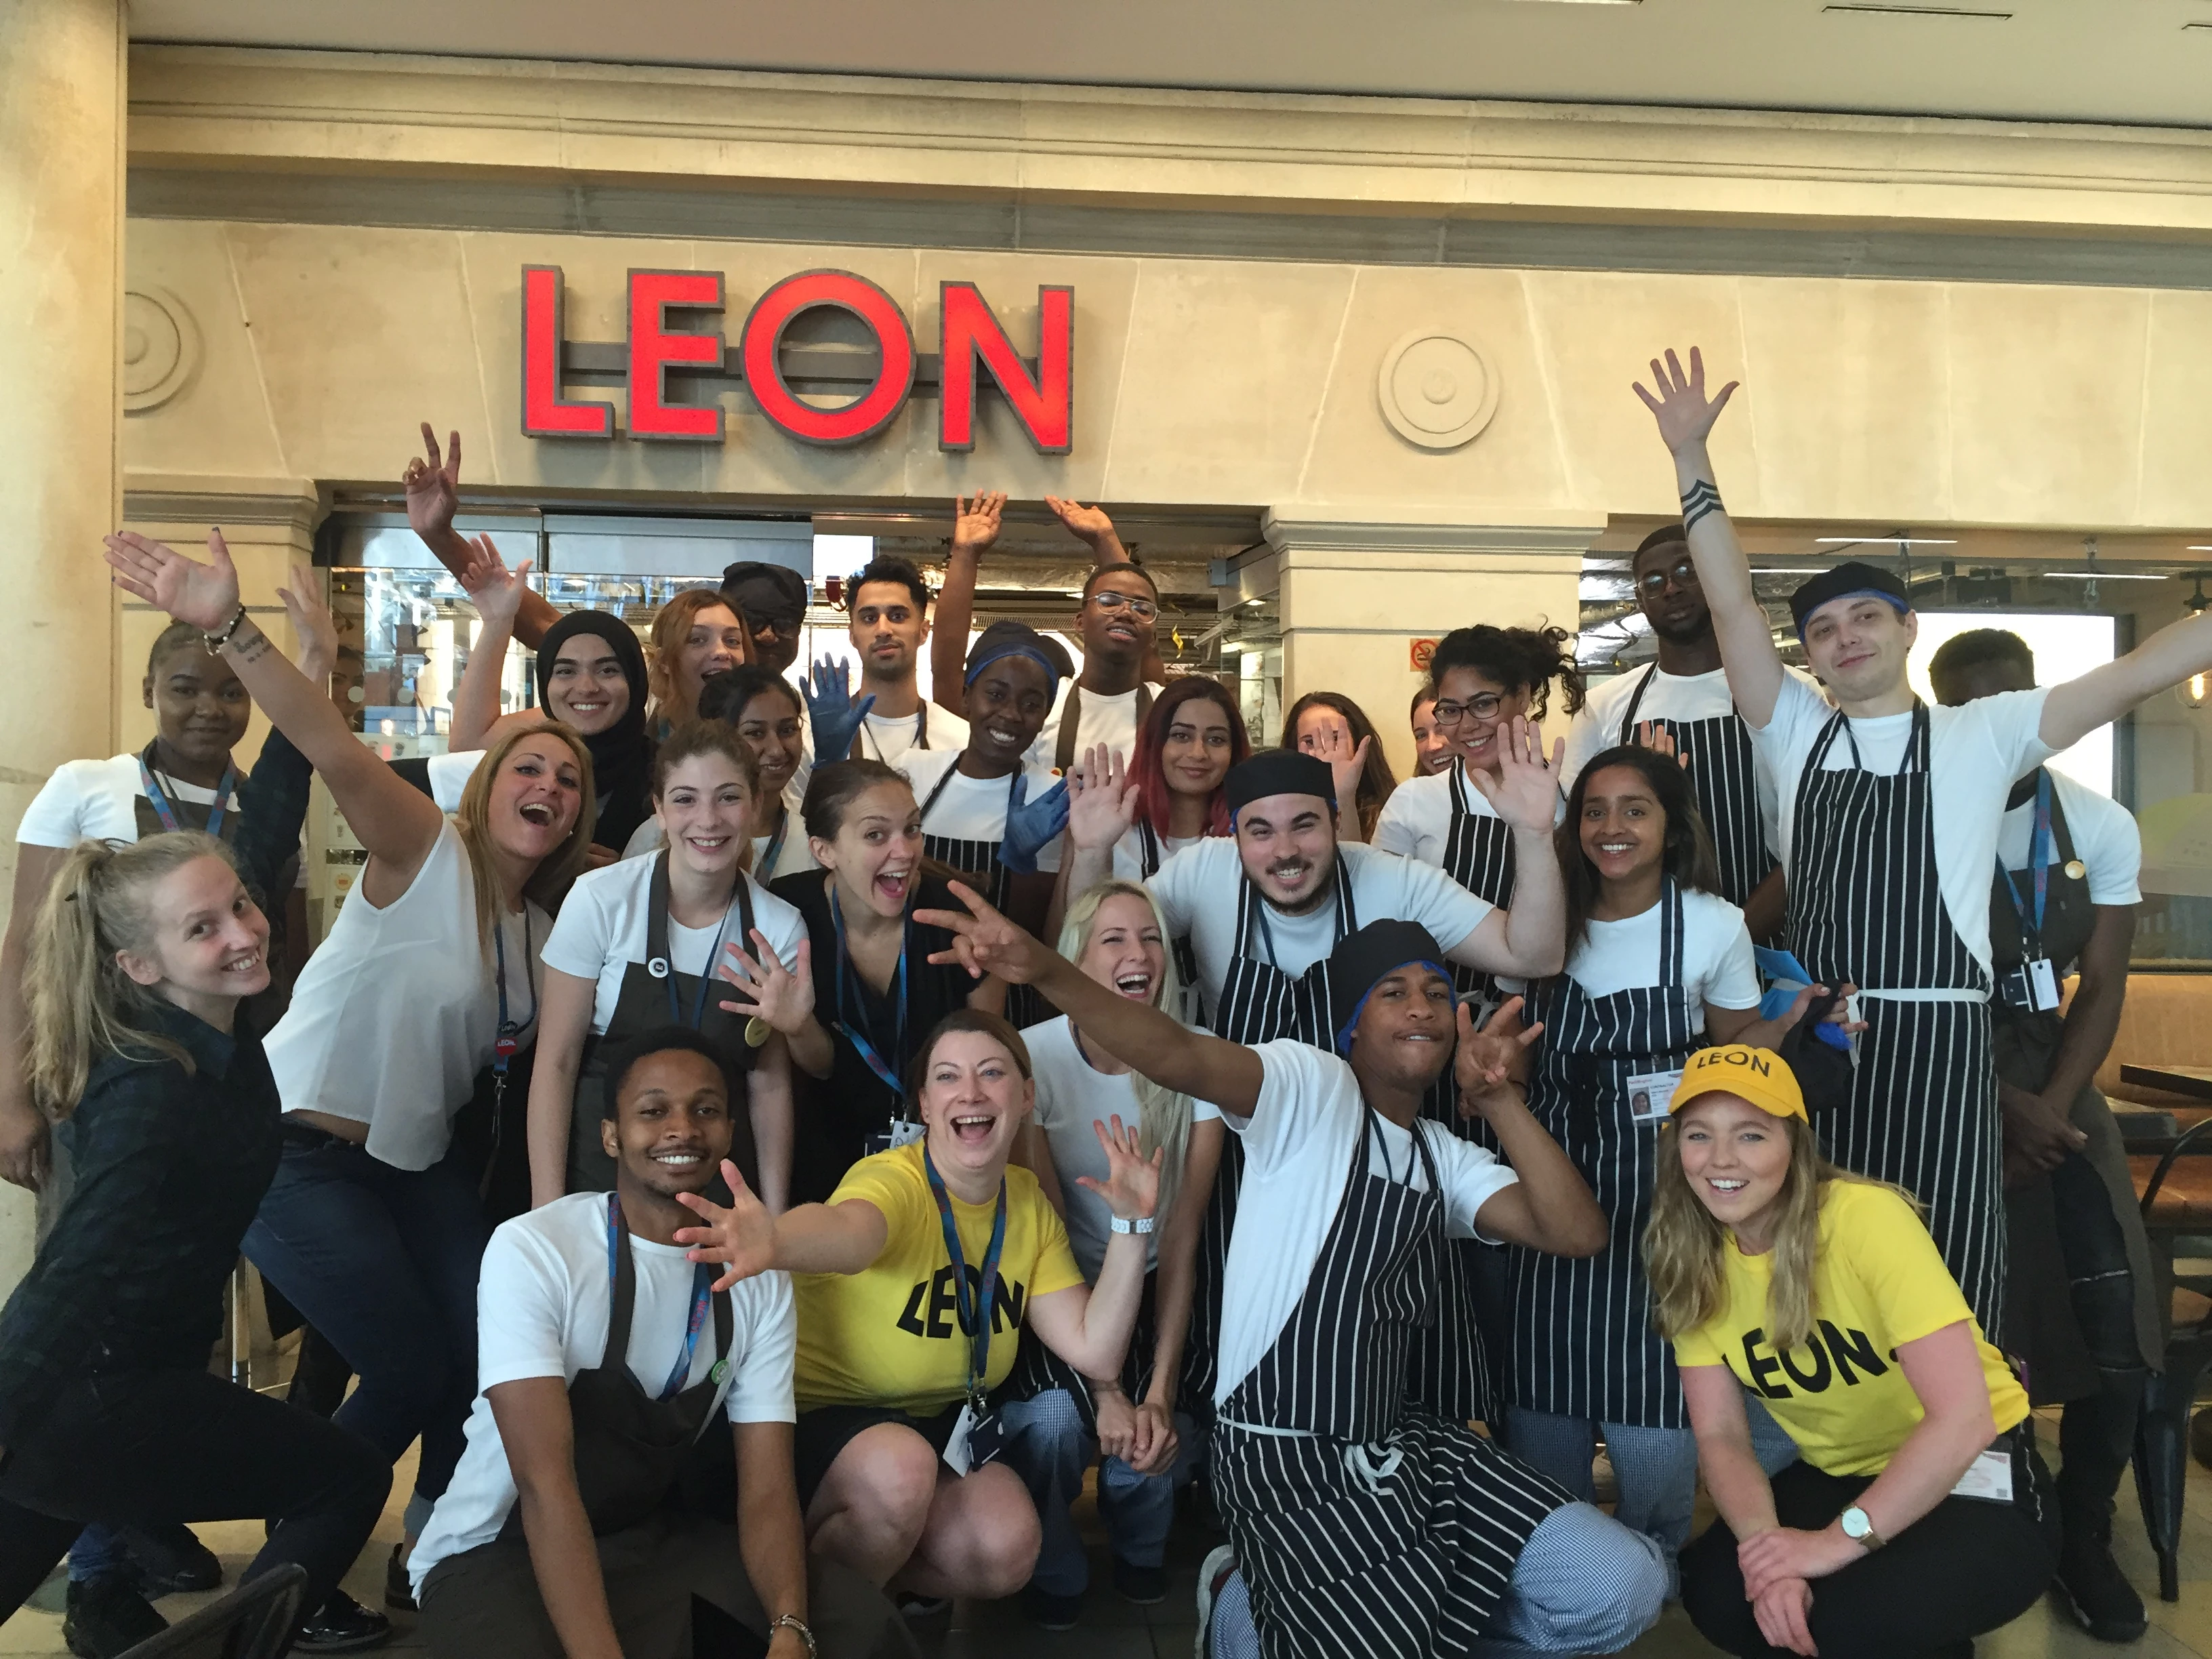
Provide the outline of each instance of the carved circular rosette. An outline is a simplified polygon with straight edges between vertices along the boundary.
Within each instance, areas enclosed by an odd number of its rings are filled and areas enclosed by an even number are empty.
[[[145,413],[170,401],[188,384],[200,361],[200,337],[188,309],[174,294],[155,287],[127,289],[124,301],[121,368],[123,404],[127,413]]]
[[[1425,328],[1405,334],[1384,355],[1377,378],[1378,403],[1384,419],[1401,437],[1421,448],[1443,452],[1464,446],[1480,434],[1495,413],[1499,394],[1498,379],[1481,353],[1466,340],[1440,329]]]

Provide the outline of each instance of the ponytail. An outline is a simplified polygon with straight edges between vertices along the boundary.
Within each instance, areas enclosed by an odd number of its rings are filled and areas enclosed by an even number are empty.
[[[1528,698],[1528,718],[1540,720],[1547,712],[1551,690],[1555,682],[1563,695],[1563,711],[1571,715],[1579,711],[1584,698],[1584,678],[1574,653],[1573,635],[1561,627],[1505,628],[1481,624],[1451,630],[1437,645],[1430,660],[1430,695],[1439,695],[1444,675],[1456,669],[1470,669],[1507,692],[1524,692]]]
[[[152,885],[174,871],[203,858],[214,857],[235,868],[222,842],[200,831],[173,831],[128,844],[86,840],[70,849],[41,903],[24,976],[29,1017],[28,1082],[34,1103],[58,1120],[70,1116],[83,1094],[94,1063],[108,1054],[145,1062],[172,1060],[191,1074],[195,1064],[182,1045],[144,1028],[143,1020],[155,1006],[155,996],[125,974],[116,959],[119,951],[145,955],[151,943],[146,896]]]

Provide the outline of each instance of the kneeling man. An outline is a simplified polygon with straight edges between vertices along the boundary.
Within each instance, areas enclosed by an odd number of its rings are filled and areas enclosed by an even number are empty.
[[[672,1026],[641,1036],[610,1060],[602,1141],[617,1167],[615,1191],[573,1194],[501,1225],[484,1255],[479,1288],[479,1384],[462,1460],[411,1557],[425,1644],[436,1659],[685,1659],[726,1650],[790,1659],[873,1652],[891,1614],[881,1595],[854,1573],[817,1565],[811,1593],[793,1464],[794,1308],[788,1276],[773,1272],[714,1293],[714,1270],[690,1261],[672,1235],[696,1220],[676,1195],[705,1190],[730,1152],[730,1088],[723,1059],[695,1032]],[[726,1413],[734,1437],[717,1456],[712,1423]],[[702,1504],[705,1493],[729,1490],[733,1455],[735,1507]]]

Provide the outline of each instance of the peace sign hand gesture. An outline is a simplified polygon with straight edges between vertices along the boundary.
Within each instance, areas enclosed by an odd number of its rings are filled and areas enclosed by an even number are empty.
[[[1094,1131],[1108,1158],[1109,1173],[1104,1182],[1087,1176],[1077,1177],[1078,1184],[1097,1194],[1108,1203],[1116,1218],[1127,1221],[1151,1218],[1155,1209],[1165,1148],[1157,1148],[1148,1159],[1142,1152],[1139,1127],[1127,1125],[1117,1113],[1108,1121],[1094,1120]]]
[[[1526,1082],[1532,1062],[1532,1045],[1545,1029],[1540,1022],[1523,1027],[1524,999],[1516,995],[1499,1006],[1480,1032],[1474,1030],[1472,1008],[1462,1003],[1457,1012],[1459,1038],[1455,1060],[1455,1079],[1462,1098],[1462,1115],[1474,1115],[1463,1097],[1476,1097],[1505,1084]]]
[[[725,1158],[720,1170],[733,1199],[729,1207],[719,1206],[696,1193],[678,1193],[676,1198],[703,1219],[704,1225],[678,1230],[672,1236],[675,1243],[690,1247],[687,1258],[693,1261],[724,1264],[726,1269],[711,1287],[718,1292],[775,1267],[776,1253],[776,1224],[774,1218],[750,1188],[734,1163]]]
[[[1686,375],[1674,349],[1667,350],[1663,365],[1658,358],[1650,361],[1650,369],[1659,393],[1656,396],[1638,381],[1632,389],[1653,413],[1662,437],[1670,453],[1677,454],[1705,441],[1740,382],[1729,381],[1715,397],[1707,398],[1701,350],[1692,347],[1689,370]]]
[[[963,883],[952,881],[949,890],[968,908],[965,912],[918,908],[913,916],[917,924],[943,928],[954,935],[952,948],[930,955],[933,965],[959,965],[978,980],[994,973],[1010,984],[1027,984],[1045,969],[1054,953],[1029,933],[1001,914]]]
[[[207,538],[211,562],[201,565],[157,540],[128,531],[106,536],[104,556],[114,572],[114,583],[174,617],[210,634],[226,628],[240,608],[239,579],[220,528],[213,528]]]
[[[420,427],[427,454],[410,459],[402,478],[410,526],[425,542],[450,532],[458,507],[458,487],[461,440],[457,430],[451,433],[448,452],[441,453],[434,429],[426,420]]]
[[[717,966],[720,977],[752,994],[751,1004],[726,1001],[719,1005],[722,1011],[736,1015],[757,1016],[788,1037],[797,1033],[812,1016],[816,1000],[811,971],[811,941],[802,937],[796,947],[793,964],[787,969],[763,931],[757,928],[750,933],[757,955],[748,955],[736,941],[724,945],[727,960]]]

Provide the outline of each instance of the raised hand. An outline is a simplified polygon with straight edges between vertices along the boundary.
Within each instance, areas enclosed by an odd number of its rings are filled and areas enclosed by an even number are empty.
[[[483,622],[502,625],[511,630],[525,595],[528,592],[526,578],[533,561],[527,558],[512,570],[506,566],[490,535],[483,534],[467,540],[470,560],[456,577]]]
[[[1133,1220],[1152,1217],[1156,1205],[1164,1148],[1157,1148],[1148,1159],[1141,1151],[1139,1128],[1136,1124],[1125,1125],[1119,1114],[1114,1114],[1109,1122],[1094,1120],[1094,1131],[1108,1158],[1109,1175],[1104,1182],[1089,1176],[1077,1176],[1077,1183],[1104,1199],[1118,1219]]]
[[[973,497],[956,496],[956,514],[951,549],[954,553],[964,552],[978,556],[995,543],[1000,532],[1002,514],[1007,497],[1005,491],[981,491]]]
[[[1516,715],[1502,730],[1498,770],[1493,775],[1470,769],[1467,774],[1501,818],[1515,829],[1550,834],[1558,817],[1559,799],[1559,779],[1564,756],[1564,740],[1556,743],[1547,761],[1539,724]]]
[[[1039,854],[1061,834],[1069,819],[1072,801],[1066,780],[1056,782],[1032,802],[1026,799],[1028,782],[1027,772],[1018,772],[1011,788],[1011,797],[1000,854],[1001,863],[1008,871],[1024,875],[1037,872]]]
[[[1043,497],[1044,504],[1073,535],[1094,547],[1102,542],[1115,537],[1115,531],[1109,516],[1101,507],[1083,506],[1072,500],[1048,495]]]
[[[1667,350],[1663,364],[1658,358],[1651,359],[1650,367],[1658,391],[1656,397],[1640,382],[1633,383],[1634,391],[1653,413],[1662,437],[1670,453],[1677,453],[1705,440],[1740,382],[1730,381],[1710,399],[1706,395],[1705,370],[1700,349],[1692,346],[1686,375],[1673,349]]]
[[[210,564],[199,564],[156,540],[127,531],[105,537],[105,558],[112,568],[114,583],[177,619],[211,634],[228,627],[240,609],[238,576],[219,527],[209,533]]]
[[[1354,743],[1348,721],[1337,714],[1324,723],[1299,737],[1299,749],[1327,762],[1333,772],[1337,804],[1340,811],[1356,800],[1358,787],[1375,739],[1370,737]]]
[[[958,880],[949,883],[949,890],[967,908],[965,912],[917,908],[914,920],[919,924],[943,928],[954,935],[952,948],[931,954],[932,964],[961,966],[977,980],[993,973],[1011,984],[1025,984],[1043,969],[1052,954],[1044,945],[983,900],[975,890]]]
[[[815,662],[805,695],[817,766],[827,765],[845,759],[875,699],[872,693],[854,703],[851,698],[849,665],[825,655]]]
[[[1635,744],[1660,756],[1674,757],[1686,771],[1690,766],[1690,756],[1680,750],[1671,728],[1660,721],[1646,720],[1638,722],[1635,731]]]
[[[1073,847],[1091,852],[1112,848],[1133,827],[1140,802],[1140,790],[1135,780],[1129,778],[1121,752],[1106,745],[1093,745],[1067,775],[1070,805],[1067,829]]]
[[[811,971],[811,942],[803,937],[797,945],[793,965],[787,969],[763,933],[757,928],[751,933],[756,952],[749,955],[735,941],[724,945],[726,960],[717,967],[720,977],[746,991],[754,1000],[749,1004],[724,1001],[718,1006],[726,1012],[763,1018],[773,1029],[788,1036],[798,1031],[812,1015],[816,1001]]]
[[[295,562],[291,568],[291,586],[277,588],[299,646],[297,664],[302,674],[318,687],[326,690],[337,659],[338,637],[335,619],[318,595],[311,568]]]
[[[1540,1022],[1523,1027],[1524,999],[1516,995],[1503,1003],[1480,1032],[1474,1029],[1472,1007],[1463,1002],[1457,1009],[1458,1042],[1455,1055],[1455,1079],[1462,1097],[1475,1097],[1505,1084],[1526,1082],[1533,1059],[1533,1045],[1544,1029]],[[1463,1114],[1474,1115],[1462,1103]]]
[[[450,434],[449,450],[442,454],[432,426],[425,421],[421,428],[426,454],[410,459],[402,477],[410,527],[426,541],[450,532],[458,507],[458,486],[460,459],[460,438],[457,429]]]
[[[675,1243],[688,1246],[688,1260],[725,1265],[726,1270],[711,1287],[718,1292],[775,1267],[776,1248],[775,1220],[750,1188],[734,1163],[725,1158],[720,1169],[733,1199],[729,1207],[718,1206],[697,1194],[678,1193],[676,1198],[703,1219],[704,1225],[678,1230],[672,1236]]]

